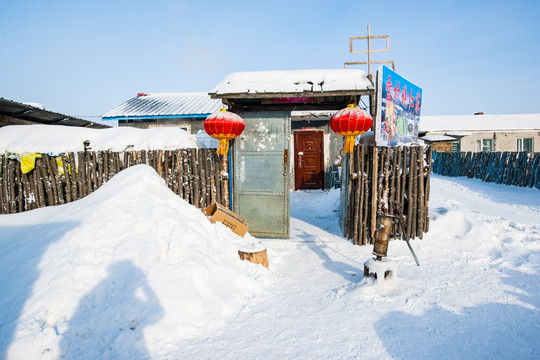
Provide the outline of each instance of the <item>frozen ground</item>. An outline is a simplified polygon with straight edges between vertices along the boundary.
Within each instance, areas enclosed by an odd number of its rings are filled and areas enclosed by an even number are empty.
[[[291,240],[261,240],[268,250],[270,269],[238,260],[236,249],[255,239],[238,237],[220,224],[212,224],[198,211],[170,192],[153,170],[143,165],[125,170],[92,195],[70,204],[0,217],[0,357],[11,359],[240,359],[540,359],[540,191],[483,183],[477,180],[431,176],[430,231],[422,240],[411,241],[422,266],[417,267],[403,240],[390,242],[388,258],[397,266],[397,278],[381,282],[363,276],[363,263],[372,257],[372,246],[353,246],[342,237],[337,218],[338,191],[291,192]]]

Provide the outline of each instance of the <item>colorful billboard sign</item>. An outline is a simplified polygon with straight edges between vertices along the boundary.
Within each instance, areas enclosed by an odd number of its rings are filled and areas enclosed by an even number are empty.
[[[401,145],[417,141],[418,136],[422,95],[422,89],[385,66],[378,69],[377,78],[378,83],[377,104],[377,111],[375,129],[375,141],[377,146],[392,146]]]

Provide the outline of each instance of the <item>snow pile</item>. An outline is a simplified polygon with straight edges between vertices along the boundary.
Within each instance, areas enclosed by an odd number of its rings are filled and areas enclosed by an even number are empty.
[[[34,152],[56,154],[66,152],[84,151],[84,142],[88,140],[92,151],[105,150],[120,152],[126,150],[150,150],[157,149],[162,150],[184,148],[197,148],[201,147],[195,136],[179,128],[171,127],[160,127],[145,129],[141,129],[129,127],[120,127],[104,129],[96,129],[66,126],[40,125],[13,125],[0,128],[0,153],[7,151],[17,153]]]
[[[166,354],[179,341],[220,326],[244,306],[245,302],[263,286],[260,281],[268,271],[261,266],[240,260],[236,250],[254,239],[248,234],[242,239],[220,223],[213,224],[197,209],[172,193],[161,178],[147,165],[140,165],[124,170],[91,195],[79,201],[64,205],[40,209],[21,214],[1,216],[0,265],[2,280],[0,303],[0,349],[5,351],[9,344],[8,357],[15,359],[57,358],[63,356],[72,359],[123,358],[144,358]]]
[[[217,95],[249,93],[254,94],[274,93],[303,94],[310,97],[312,92],[339,91],[358,91],[372,89],[373,86],[367,77],[365,71],[357,69],[323,69],[319,70],[299,70],[277,71],[237,72],[228,75],[209,93]]]

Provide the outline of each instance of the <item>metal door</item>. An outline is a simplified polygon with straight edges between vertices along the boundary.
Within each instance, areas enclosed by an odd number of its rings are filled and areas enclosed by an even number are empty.
[[[289,148],[290,126],[290,112],[279,112],[262,112],[238,113],[245,121],[245,131],[234,141],[233,154],[233,210],[247,220],[250,234],[258,237],[281,238],[289,238]]]
[[[295,190],[310,189],[324,189],[324,177],[323,136],[323,131],[312,130],[294,131],[294,150],[295,160],[294,164],[295,172]]]

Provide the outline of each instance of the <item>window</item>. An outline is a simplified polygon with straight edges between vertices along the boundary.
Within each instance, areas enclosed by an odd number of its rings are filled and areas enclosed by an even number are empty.
[[[477,151],[492,151],[492,139],[480,139],[482,140],[477,140],[477,147],[476,145]]]
[[[454,140],[452,143],[452,152],[458,152],[462,151],[459,149],[461,149],[460,144],[460,140]]]
[[[520,152],[525,152],[529,153],[534,151],[533,144],[533,138],[518,138],[517,141],[517,151]]]

